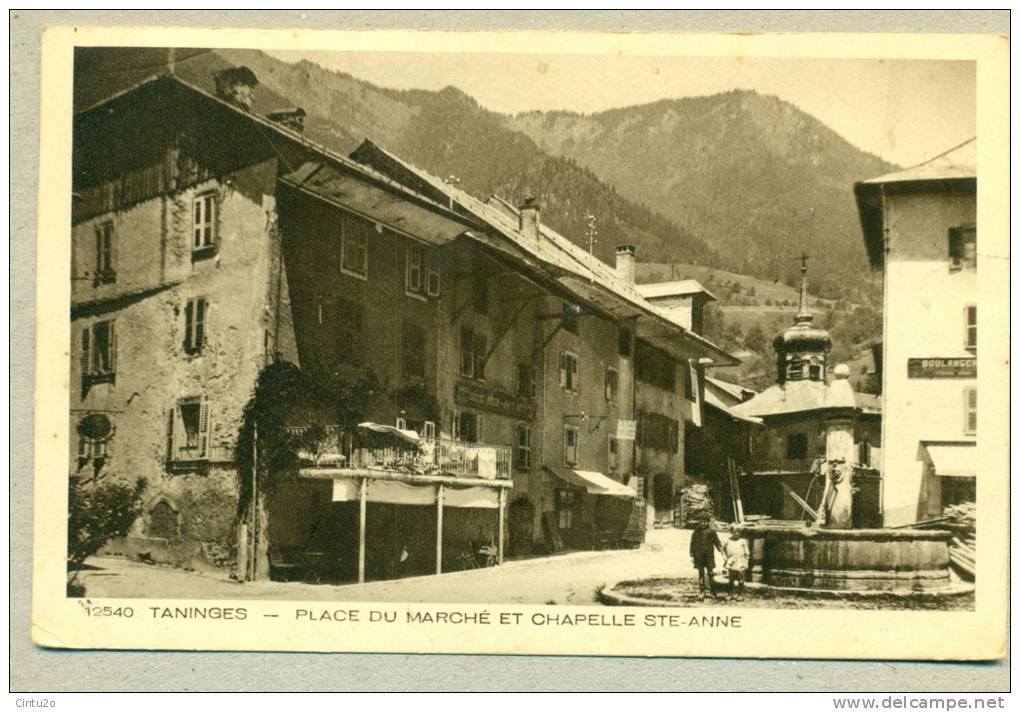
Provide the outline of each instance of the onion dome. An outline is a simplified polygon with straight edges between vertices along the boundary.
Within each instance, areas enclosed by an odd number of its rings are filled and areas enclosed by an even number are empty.
[[[777,357],[777,369],[778,380],[781,385],[788,381],[807,380],[824,382],[826,358],[832,344],[828,331],[813,325],[813,316],[807,309],[806,255],[802,257],[800,299],[799,309],[792,326],[776,336],[773,341],[773,347]]]

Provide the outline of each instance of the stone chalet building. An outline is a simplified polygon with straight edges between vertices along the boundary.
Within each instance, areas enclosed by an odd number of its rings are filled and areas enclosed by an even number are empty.
[[[149,482],[142,514],[129,537],[110,546],[122,553],[193,566],[232,565],[246,576],[346,581],[440,572],[567,548],[637,545],[648,519],[670,520],[673,493],[685,482],[685,434],[702,423],[705,368],[736,364],[736,359],[695,332],[703,300],[687,286],[650,293],[634,284],[634,248],[622,246],[615,266],[607,265],[542,224],[538,202],[479,201],[366,140],[349,158],[312,143],[302,132],[302,110],[258,113],[258,79],[242,66],[195,84],[169,72],[151,77],[75,113],[72,248],[70,470],[85,476]],[[238,516],[239,474],[234,452],[246,404],[262,369],[283,361],[331,378],[356,379],[370,369],[381,383],[359,427],[341,432],[311,418],[291,426],[325,425],[328,436],[316,451],[303,453],[300,475],[260,501],[256,522]]]

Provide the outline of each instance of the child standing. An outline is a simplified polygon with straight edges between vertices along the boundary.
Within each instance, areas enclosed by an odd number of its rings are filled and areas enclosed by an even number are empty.
[[[741,600],[744,593],[744,581],[749,564],[750,554],[746,540],[742,536],[742,532],[736,524],[731,524],[730,529],[730,537],[722,548],[729,576],[729,600]],[[734,596],[734,587],[737,583],[738,593]]]
[[[700,600],[704,600],[705,596],[706,582],[712,597],[717,598],[713,576],[716,550],[722,550],[722,546],[718,535],[707,518],[700,521],[691,536],[690,553],[692,563],[698,572]]]

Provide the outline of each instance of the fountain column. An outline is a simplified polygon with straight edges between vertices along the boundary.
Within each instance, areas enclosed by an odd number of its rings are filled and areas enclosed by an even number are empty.
[[[849,369],[844,363],[834,368],[834,379],[828,386],[825,404],[828,414],[825,421],[826,429],[826,446],[825,455],[828,465],[827,514],[823,527],[831,529],[848,529],[852,527],[852,466],[856,461],[854,438],[854,421],[855,401],[853,389],[849,382]]]

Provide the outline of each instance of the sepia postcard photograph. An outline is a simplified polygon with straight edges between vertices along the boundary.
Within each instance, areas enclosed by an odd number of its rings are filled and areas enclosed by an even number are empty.
[[[1008,42],[987,36],[765,35],[245,31],[51,27],[44,35],[37,388],[33,640],[50,647],[992,660],[1004,656],[1007,636],[1009,451]]]

